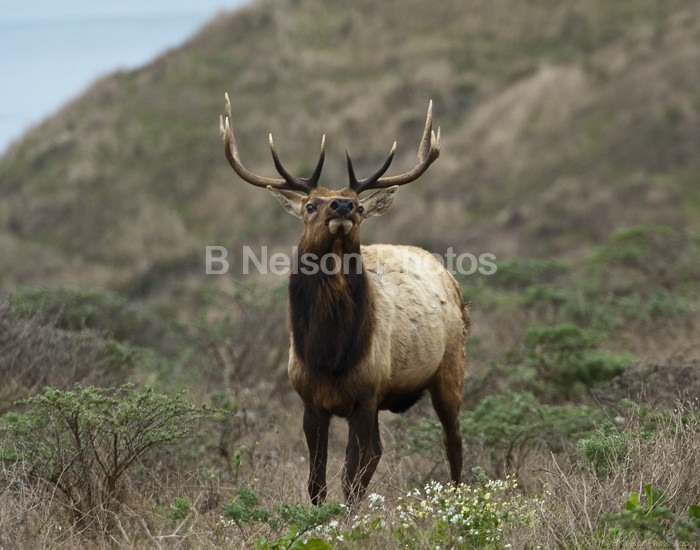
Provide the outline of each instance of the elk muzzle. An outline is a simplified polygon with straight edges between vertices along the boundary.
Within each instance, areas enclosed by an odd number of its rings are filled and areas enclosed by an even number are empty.
[[[331,234],[335,235],[342,231],[342,234],[347,235],[353,228],[357,220],[355,219],[356,207],[356,201],[352,199],[333,198],[328,205],[329,213],[331,217],[328,221],[328,227]]]

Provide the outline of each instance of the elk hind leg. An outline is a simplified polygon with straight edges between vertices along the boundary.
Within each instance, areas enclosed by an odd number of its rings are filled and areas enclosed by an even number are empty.
[[[433,406],[443,428],[443,440],[447,457],[449,463],[451,479],[456,484],[460,483],[463,463],[462,450],[462,439],[459,428],[459,415],[461,408],[463,385],[463,377],[464,369],[462,364],[454,365],[449,365],[450,369],[443,363],[438,371],[434,382],[429,389]],[[465,361],[462,357],[461,362]]]

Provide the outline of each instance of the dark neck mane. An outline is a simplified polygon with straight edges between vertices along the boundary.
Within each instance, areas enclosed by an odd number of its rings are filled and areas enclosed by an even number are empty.
[[[372,298],[368,278],[362,266],[359,250],[347,263],[347,268],[336,274],[328,274],[320,271],[314,274],[304,273],[301,268],[291,275],[289,283],[290,321],[293,337],[294,350],[313,376],[340,375],[353,368],[365,355],[370,346],[374,319],[372,313]],[[299,252],[300,257],[305,253],[301,246]]]

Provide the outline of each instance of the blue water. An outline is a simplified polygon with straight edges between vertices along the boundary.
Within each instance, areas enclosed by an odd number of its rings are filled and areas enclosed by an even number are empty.
[[[4,152],[11,142],[80,93],[96,79],[116,70],[134,68],[147,63],[161,53],[184,42],[204,24],[222,10],[231,10],[250,2],[245,0],[124,0],[115,3],[96,0],[0,0],[0,155]]]

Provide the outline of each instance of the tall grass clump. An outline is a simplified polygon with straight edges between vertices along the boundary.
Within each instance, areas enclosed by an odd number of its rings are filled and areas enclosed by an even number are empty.
[[[676,548],[681,542],[697,540],[698,535],[696,517],[700,500],[700,417],[696,402],[679,403],[674,411],[654,411],[629,408],[626,416],[617,418],[618,424],[603,426],[597,434],[580,442],[576,453],[568,457],[543,461],[541,467],[542,499],[537,501],[539,521],[531,524],[532,529],[521,529],[516,538],[519,546],[607,548],[614,547],[630,548],[667,546]]]

